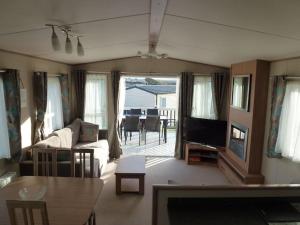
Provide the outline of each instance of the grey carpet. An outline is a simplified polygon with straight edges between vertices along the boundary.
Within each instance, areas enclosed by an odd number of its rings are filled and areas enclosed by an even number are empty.
[[[151,225],[152,201],[152,184],[170,184],[203,185],[220,185],[229,184],[228,181],[217,167],[201,165],[188,165],[182,160],[177,160],[173,158],[156,157],[152,157],[147,159],[146,167],[145,190],[145,195],[143,196],[132,194],[124,194],[117,197],[115,193],[115,179],[114,172],[117,162],[112,162],[107,165],[106,171],[101,177],[105,183],[103,190],[100,196],[96,207],[97,223],[99,225]],[[137,187],[137,182],[133,180],[126,180],[122,183],[125,190],[133,190]]]

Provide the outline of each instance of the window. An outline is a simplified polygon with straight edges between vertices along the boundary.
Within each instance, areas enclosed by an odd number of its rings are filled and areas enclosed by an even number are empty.
[[[160,97],[160,108],[166,108],[166,97]]]
[[[46,137],[48,135],[55,130],[63,128],[64,123],[63,122],[63,114],[62,105],[61,88],[60,83],[58,77],[48,77],[47,98],[47,105],[45,117],[44,121],[45,125],[45,133]]]
[[[0,75],[0,125],[1,123],[0,130],[0,159],[3,158],[10,158],[10,152],[9,139],[7,123],[6,110],[4,94],[3,81]]]
[[[192,117],[208,119],[216,119],[216,116],[213,103],[212,86],[212,78],[209,76],[195,76],[194,83],[193,99],[192,106]]]
[[[292,80],[287,82],[286,88],[286,92],[284,97],[280,119],[279,124],[278,136],[275,148],[275,151],[283,156],[288,158],[294,161],[300,161],[300,106],[300,81],[294,81]]]
[[[105,75],[87,75],[85,94],[85,105],[84,120],[91,123],[98,124],[100,129],[107,129],[107,80]]]

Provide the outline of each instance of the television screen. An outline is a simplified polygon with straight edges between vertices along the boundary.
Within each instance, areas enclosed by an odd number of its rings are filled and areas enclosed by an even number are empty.
[[[226,145],[227,122],[228,121],[214,120],[197,118],[187,117],[184,119],[183,130],[183,137],[185,141],[195,142],[207,145],[218,147],[225,147]]]

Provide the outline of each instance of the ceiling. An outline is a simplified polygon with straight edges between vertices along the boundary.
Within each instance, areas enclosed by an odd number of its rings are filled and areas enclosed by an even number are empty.
[[[1,2],[0,15],[0,49],[21,53],[71,64],[75,64],[134,56],[140,51],[146,52],[148,48],[150,14],[151,0],[90,0],[86,1],[78,0],[11,0]],[[271,60],[300,56],[300,18],[299,13],[300,1],[296,0],[199,0],[168,0],[156,49],[158,53],[166,53],[173,58],[223,66],[228,66],[233,63],[257,58]],[[78,57],[75,52],[71,55],[63,52],[53,52],[50,41],[51,29],[45,27],[45,23],[66,24],[71,24],[74,31],[84,35],[81,41],[85,49],[85,57]],[[61,42],[64,43],[64,37],[62,33],[57,32]],[[75,39],[72,45],[76,45]]]

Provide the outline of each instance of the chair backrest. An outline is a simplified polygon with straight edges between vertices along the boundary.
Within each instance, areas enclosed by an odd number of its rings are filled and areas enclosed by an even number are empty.
[[[147,109],[147,115],[159,115],[158,112],[159,114],[158,109],[154,108],[152,109]]]
[[[34,176],[40,176],[38,175],[45,176],[57,176],[57,149],[51,148],[34,148],[33,151],[34,174]],[[39,170],[41,167],[41,172],[39,172]]]
[[[71,176],[74,177],[76,176],[76,162],[79,161],[79,176],[82,177],[88,177],[86,171],[86,167],[87,161],[89,165],[90,166],[89,171],[89,177],[94,177],[94,149],[72,149],[71,152]],[[88,161],[87,160],[89,156],[89,161]]]
[[[124,124],[124,131],[139,131],[140,129],[140,125],[139,116],[126,116],[126,118]]]
[[[123,115],[130,115],[131,114],[131,110],[123,110]]]
[[[160,120],[160,116],[147,116],[146,118],[144,127],[146,131],[159,132],[160,130],[161,125]]]
[[[142,115],[142,110],[140,109],[131,109],[130,112],[131,115]]]
[[[18,221],[17,217],[16,216],[16,209],[21,209],[23,216],[23,222],[20,224],[31,225],[37,224],[35,223],[33,210],[39,210],[41,214],[42,224],[43,225],[49,225],[48,213],[47,211],[46,202],[42,201],[29,201],[11,200],[7,200],[6,203],[10,219],[10,221],[11,225],[18,225],[17,221]]]

